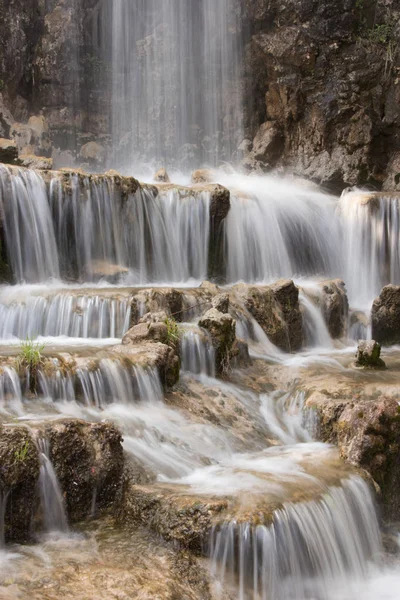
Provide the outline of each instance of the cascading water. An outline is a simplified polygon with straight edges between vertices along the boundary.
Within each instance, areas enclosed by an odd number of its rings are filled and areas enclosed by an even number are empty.
[[[255,598],[262,600],[301,600],[314,598],[335,599],[335,587],[346,585],[354,592],[368,573],[368,566],[371,561],[377,561],[382,553],[379,528],[374,505],[368,486],[359,478],[353,478],[343,483],[342,487],[329,489],[319,501],[287,505],[275,512],[271,525],[229,522],[212,530],[210,541],[210,553],[213,563],[213,572],[222,583],[232,577],[238,600],[249,600]]]
[[[344,229],[345,249],[347,258],[345,279],[353,305],[359,308],[368,308],[375,297],[379,295],[381,288],[388,283],[400,284],[400,221],[399,217],[400,199],[398,195],[389,193],[373,194],[359,190],[344,192],[339,202],[338,211],[341,217]]]
[[[47,533],[59,532],[66,533],[68,530],[68,522],[65,509],[63,496],[57,476],[50,458],[50,448],[49,441],[44,438],[40,438],[37,442],[40,463],[39,488],[44,525]]]
[[[196,374],[203,374],[211,377],[215,377],[215,352],[211,342],[206,332],[191,326],[189,326],[183,333],[181,337],[182,370]]]
[[[216,164],[222,160],[229,160],[243,138],[242,127],[242,107],[240,73],[242,60],[239,6],[235,0],[131,0],[106,0],[102,5],[101,13],[103,22],[100,28],[104,38],[99,40],[107,61],[112,63],[112,129],[116,164],[127,166],[146,164],[150,160],[166,166],[197,166],[202,163]]]
[[[49,337],[66,336],[73,338],[121,338],[129,327],[130,309],[129,298],[108,298],[97,295],[91,296],[81,296],[78,291],[74,294],[63,293],[52,296],[27,295],[24,301],[22,295],[22,290],[17,294],[8,289],[0,294],[0,340],[15,337],[22,339],[28,338],[33,339],[39,336]]]

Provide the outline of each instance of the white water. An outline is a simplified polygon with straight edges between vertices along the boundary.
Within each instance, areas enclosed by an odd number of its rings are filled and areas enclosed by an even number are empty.
[[[182,370],[197,374],[203,374],[211,377],[215,377],[215,351],[209,338],[206,331],[191,325],[188,325],[182,335],[181,340]]]
[[[103,39],[98,40],[104,50],[105,60],[112,64],[112,81],[111,94],[114,164],[130,167],[149,164],[163,166],[193,166],[201,164],[216,164],[223,160],[229,160],[243,138],[242,127],[242,106],[240,81],[241,61],[241,42],[237,0],[137,0],[105,0],[101,12]]]
[[[40,463],[39,486],[41,505],[45,529],[46,533],[61,532],[66,533],[68,530],[68,524],[62,492],[55,470],[50,458],[50,448],[49,441],[44,438],[40,438],[37,442]]]

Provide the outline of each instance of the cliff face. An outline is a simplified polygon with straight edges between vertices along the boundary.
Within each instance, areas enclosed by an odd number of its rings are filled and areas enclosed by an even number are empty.
[[[288,169],[337,189],[347,185],[370,183],[388,188],[398,187],[400,166],[400,0],[238,0],[241,6],[245,47],[245,68],[243,88],[248,92],[246,102],[246,140],[238,154],[248,169],[265,171],[276,167]],[[98,0],[0,0],[0,136],[7,137],[14,122],[27,123],[29,117],[42,113],[47,120],[52,146],[63,151],[58,163],[67,166],[72,160],[72,153],[88,143],[98,142],[107,148],[110,138],[110,71],[96,47],[96,26],[100,4]]]
[[[269,166],[291,167],[295,172],[336,187],[344,185],[370,182],[380,186],[393,187],[396,175],[400,168],[400,113],[399,109],[400,93],[400,29],[399,20],[400,2],[396,0],[260,0],[243,0],[243,12],[250,34],[246,49],[246,87],[251,90],[247,103],[247,123],[250,140],[256,134],[246,161],[248,167],[265,169]]]

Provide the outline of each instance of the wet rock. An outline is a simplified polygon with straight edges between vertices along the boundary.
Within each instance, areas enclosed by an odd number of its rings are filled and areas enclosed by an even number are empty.
[[[332,281],[323,282],[320,286],[322,290],[322,311],[329,333],[334,340],[342,337],[345,335],[347,327],[349,310],[349,305],[344,282],[340,280],[334,280]]]
[[[100,144],[96,142],[92,141],[87,143],[83,145],[80,151],[80,158],[88,163],[92,167],[100,169],[104,166],[104,163],[106,155],[106,151],[104,147]]]
[[[68,515],[71,522],[87,518],[91,514],[93,500],[95,497],[96,509],[103,509],[109,507],[114,501],[121,482],[124,461],[121,434],[112,424],[104,423],[96,423],[92,424],[76,420],[64,420],[53,423],[49,423],[44,426],[44,433],[50,444],[50,456],[63,491]]]
[[[224,281],[226,274],[225,245],[224,224],[230,209],[230,194],[229,190],[219,185],[208,185],[206,189],[211,192],[210,219],[210,232],[209,253],[208,276],[211,280]]]
[[[21,154],[18,160],[19,164],[24,167],[37,170],[51,170],[53,167],[53,159],[44,157],[27,154]]]
[[[144,314],[164,312],[169,316],[173,316],[176,321],[181,321],[183,316],[184,300],[184,292],[171,288],[162,288],[156,289],[144,289],[139,292],[132,298],[131,309],[131,325],[137,323]]]
[[[262,328],[272,342],[278,347],[288,352],[293,352],[302,348],[304,335],[303,328],[303,320],[299,302],[299,291],[292,281],[279,281],[271,286],[251,286],[240,284],[234,288],[238,295],[239,300],[252,315]]]
[[[400,343],[400,286],[388,285],[383,288],[379,297],[374,301],[371,314],[372,332],[372,337],[379,343],[383,345],[392,345]]]
[[[212,308],[200,319],[199,326],[207,331],[210,335],[216,354],[216,367],[219,374],[228,368],[231,356],[231,351],[236,339],[236,321],[230,315],[221,313],[217,309]]]
[[[18,159],[18,149],[15,141],[8,139],[0,138],[0,163],[10,164],[15,163],[16,159]]]
[[[160,323],[165,324],[165,323],[169,317],[167,313],[164,311],[159,311],[161,312],[157,312],[151,313],[152,312],[147,313],[140,318],[139,320],[139,324],[142,323]]]
[[[166,183],[170,183],[170,179],[168,174],[165,168],[160,168],[154,175],[153,179],[155,182]]]
[[[123,276],[129,273],[129,269],[121,265],[117,265],[104,260],[94,260],[86,267],[88,274],[89,274],[99,280],[104,278],[108,281],[112,283],[118,283]]]
[[[194,497],[178,495],[161,489],[135,486],[128,481],[124,485],[121,504],[117,517],[118,523],[128,529],[135,529],[139,526],[147,526],[166,540],[175,543],[180,547],[189,549],[197,554],[201,553],[215,519],[227,506],[226,499],[211,500],[206,497]]]
[[[213,308],[214,308],[220,312],[225,314],[229,312],[230,301],[229,298],[229,294],[219,294],[212,299],[212,304]]]
[[[363,340],[359,342],[356,357],[356,361],[355,365],[358,367],[363,367],[379,369],[385,369],[386,367],[385,362],[380,358],[381,350],[380,344],[373,340],[369,341]]]
[[[168,338],[168,331],[165,322],[151,322],[147,321],[134,326],[126,333],[122,340],[122,345],[131,344],[137,344],[148,341],[155,341],[157,342],[166,343]]]
[[[269,120],[261,125],[254,139],[252,154],[255,160],[263,162],[267,164],[274,164],[281,155],[284,148],[284,141],[282,133],[276,123]]]
[[[192,183],[195,184],[211,183],[215,181],[216,177],[216,173],[211,169],[198,169],[198,170],[192,172],[191,179]]]
[[[10,542],[26,542],[31,538],[33,518],[37,505],[36,488],[39,475],[39,461],[37,449],[30,433],[27,428],[11,426],[0,426],[0,505],[5,505],[5,541]]]

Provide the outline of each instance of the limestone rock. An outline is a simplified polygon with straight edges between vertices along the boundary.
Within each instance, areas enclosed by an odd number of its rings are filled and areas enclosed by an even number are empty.
[[[166,343],[168,336],[167,326],[163,323],[157,322],[142,322],[130,329],[125,335],[122,340],[122,345],[131,344],[138,344],[142,342],[151,341]]]
[[[168,174],[165,168],[161,168],[155,173],[153,178],[155,182],[166,183],[170,183],[170,179]]]
[[[101,509],[112,505],[121,482],[124,461],[121,435],[114,425],[107,423],[95,423],[91,424],[83,421],[66,419],[45,425],[44,432],[50,444],[50,456],[64,494],[67,513],[71,521],[81,520],[90,516],[94,494],[96,495],[96,508]]]
[[[13,163],[18,159],[18,149],[15,141],[7,139],[0,138],[0,163],[4,163],[8,164]]]
[[[212,306],[217,310],[222,313],[228,313],[229,311],[230,300],[229,299],[229,294],[219,294],[212,299]]]
[[[244,306],[251,314],[259,324],[272,342],[279,348],[288,352],[293,352],[302,348],[304,335],[302,314],[299,303],[299,291],[292,281],[283,280],[271,286],[249,286],[241,283],[234,288]]]
[[[356,363],[355,363],[357,367],[363,367],[379,369],[385,369],[386,367],[385,362],[380,358],[381,350],[380,344],[373,340],[369,341],[363,340],[359,342],[356,357]]]
[[[216,354],[216,366],[218,372],[222,372],[229,365],[230,353],[235,342],[236,338],[236,321],[230,315],[221,313],[217,309],[212,308],[203,315],[199,322],[199,326],[207,331],[210,335]]]
[[[279,128],[275,122],[269,121],[261,125],[254,139],[252,154],[257,161],[262,161],[268,164],[274,164],[280,156],[284,148],[283,143],[284,143],[283,136]]]
[[[345,335],[347,327],[349,310],[349,305],[344,282],[340,280],[334,280],[330,281],[326,281],[319,285],[322,290],[322,312],[330,334],[333,339],[337,339],[342,337]]]
[[[48,158],[29,154],[21,154],[18,160],[19,164],[24,167],[37,170],[51,170],[53,167],[53,162],[52,158]]]
[[[30,433],[26,427],[18,427],[0,426],[0,490],[1,500],[5,505],[5,541],[26,542],[31,538],[31,527],[36,507],[37,500],[35,492],[39,475],[39,462],[37,449]]]
[[[371,316],[372,328],[372,337],[378,342],[383,345],[391,345],[400,343],[400,286],[388,285],[383,288],[379,297],[373,303]]]

